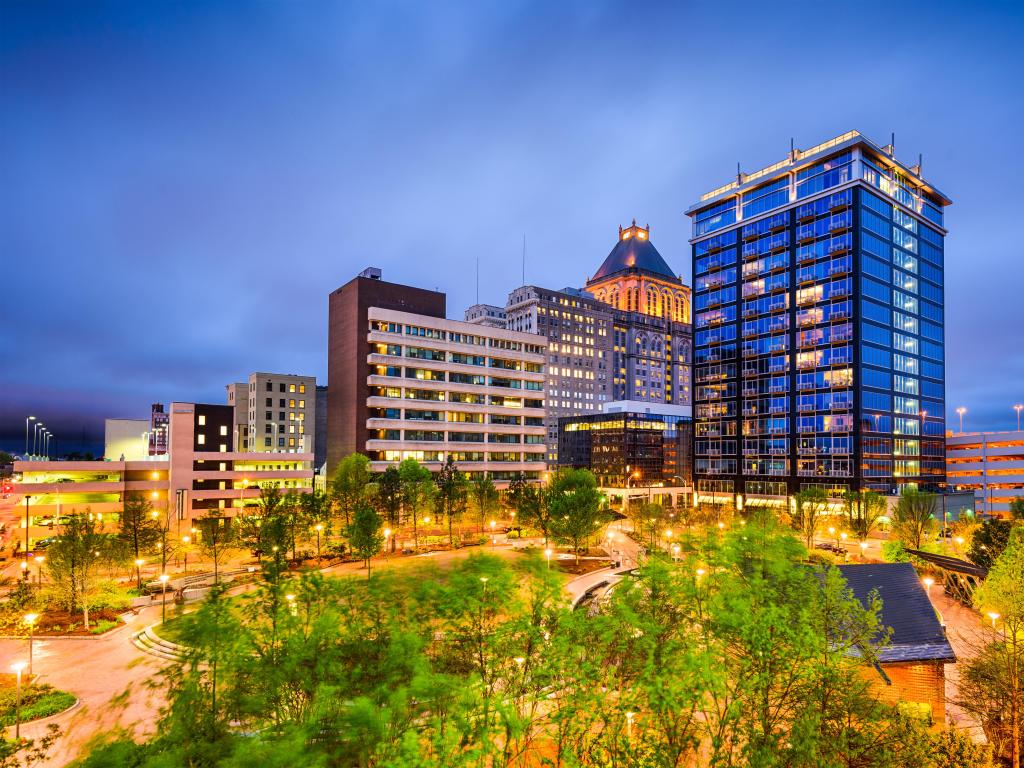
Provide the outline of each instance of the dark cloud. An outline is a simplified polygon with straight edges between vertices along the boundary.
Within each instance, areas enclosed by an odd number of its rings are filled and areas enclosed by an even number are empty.
[[[738,159],[748,171],[781,158],[792,136],[803,147],[854,127],[883,142],[895,130],[899,154],[912,160],[923,151],[926,174],[956,201],[947,218],[948,405],[969,407],[971,427],[1010,427],[1013,403],[1023,399],[1021,265],[1014,181],[1024,175],[1018,135],[1024,112],[1021,8],[1010,4],[866,3],[857,9],[806,2],[793,5],[581,2],[563,3],[319,3],[85,4],[5,3],[0,10],[0,249],[4,291],[0,307],[0,433],[18,438],[26,410],[46,414],[58,430],[97,429],[103,416],[144,415],[150,402],[186,399],[222,401],[224,384],[258,368],[326,375],[326,294],[368,264],[381,266],[390,279],[446,290],[453,316],[476,298],[472,270],[481,259],[481,300],[500,303],[520,279],[521,236],[528,235],[527,279],[557,287],[581,284],[612,247],[617,225],[635,217],[652,225],[652,239],[676,270],[689,274],[688,223],[682,213],[701,193],[728,180]]]

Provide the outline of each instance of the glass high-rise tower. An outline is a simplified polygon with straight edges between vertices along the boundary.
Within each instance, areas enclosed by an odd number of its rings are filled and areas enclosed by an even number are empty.
[[[694,358],[694,477],[698,498],[720,502],[731,496],[739,503],[780,503],[801,489],[817,485],[836,498],[848,490],[873,489],[889,494],[910,483],[926,489],[944,482],[944,207],[952,202],[921,176],[920,162],[913,167],[896,160],[892,145],[879,146],[853,131],[806,150],[792,149],[786,159],[711,191],[686,212],[692,217]]]

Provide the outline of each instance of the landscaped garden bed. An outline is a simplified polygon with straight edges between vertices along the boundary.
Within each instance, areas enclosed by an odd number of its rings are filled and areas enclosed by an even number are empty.
[[[64,711],[74,705],[77,699],[73,694],[59,690],[45,684],[28,684],[27,675],[22,674],[20,719],[22,723],[54,715]],[[14,726],[16,718],[17,692],[16,675],[3,673],[0,677],[0,727]]]

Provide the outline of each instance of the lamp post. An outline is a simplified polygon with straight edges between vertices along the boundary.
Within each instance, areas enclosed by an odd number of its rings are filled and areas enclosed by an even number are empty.
[[[995,612],[988,612],[987,615],[990,618],[993,632],[995,632],[996,626],[996,621],[1000,618],[1000,614]]]
[[[544,551],[547,563],[547,569],[550,570],[550,563],[552,554],[552,550],[549,548]]]
[[[142,591],[141,578],[141,567],[144,563],[144,560],[140,558],[134,561],[136,567],[137,577],[137,588],[141,596]]]
[[[166,598],[167,584],[169,579],[169,575],[163,572],[159,577],[162,587],[162,622],[166,622]]]
[[[24,454],[27,460],[29,456],[29,431],[30,421],[35,421],[37,417],[33,416],[27,416],[25,424],[25,445]]]
[[[1017,431],[1021,431],[1021,413],[1024,408],[1024,404],[1017,404],[1013,406],[1013,407],[1016,412],[1017,420]]]
[[[625,713],[627,728],[627,740],[632,741],[633,721],[635,716],[635,712],[629,711]]]
[[[28,640],[29,656],[28,668],[29,674],[31,680],[33,664],[33,650],[34,626],[39,617],[38,614],[32,613],[24,615],[24,621],[28,628],[29,636]]]
[[[859,544],[861,553],[862,560],[866,560],[866,552],[869,544],[865,541],[861,541]]]
[[[960,423],[960,428],[959,430],[962,435],[963,431],[963,417],[967,410],[965,407],[958,407],[955,412],[959,415]]]
[[[321,523],[317,523],[314,527],[316,532],[317,548],[317,554],[318,568],[322,566],[321,559],[321,533],[323,529],[323,525]]]
[[[25,554],[24,573],[27,580],[28,576],[27,561],[29,549],[29,527],[30,523],[29,504],[31,496],[26,494],[25,499]]]
[[[925,585],[928,597],[930,598],[930,590],[934,583],[934,580],[930,577],[925,576],[922,580],[923,584]]]
[[[389,540],[393,531],[389,528],[385,528],[383,531],[384,539],[385,539],[384,544],[385,560],[388,561],[389,547]]]
[[[21,674],[25,667],[25,662],[18,662],[11,665],[11,669],[15,672],[17,677],[16,714],[16,727],[15,734],[16,740],[20,740],[20,714],[22,698],[21,693]]]
[[[187,547],[191,540],[190,536],[185,535],[181,537],[183,555],[184,575],[187,576],[187,559],[188,551]]]
[[[41,575],[43,564],[45,560],[45,555],[37,555],[35,559],[37,564],[37,585],[41,588]]]

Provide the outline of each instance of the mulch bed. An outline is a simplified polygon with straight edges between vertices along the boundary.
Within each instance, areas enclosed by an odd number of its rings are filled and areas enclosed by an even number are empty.
[[[92,636],[94,633],[84,628],[82,612],[78,611],[71,613],[66,611],[48,610],[41,614],[33,633],[35,637],[46,636],[64,636],[69,635]],[[100,621],[115,622],[118,627],[120,611],[112,609],[98,609],[89,611],[90,629],[94,628]],[[27,634],[23,628],[19,628],[19,634]]]

